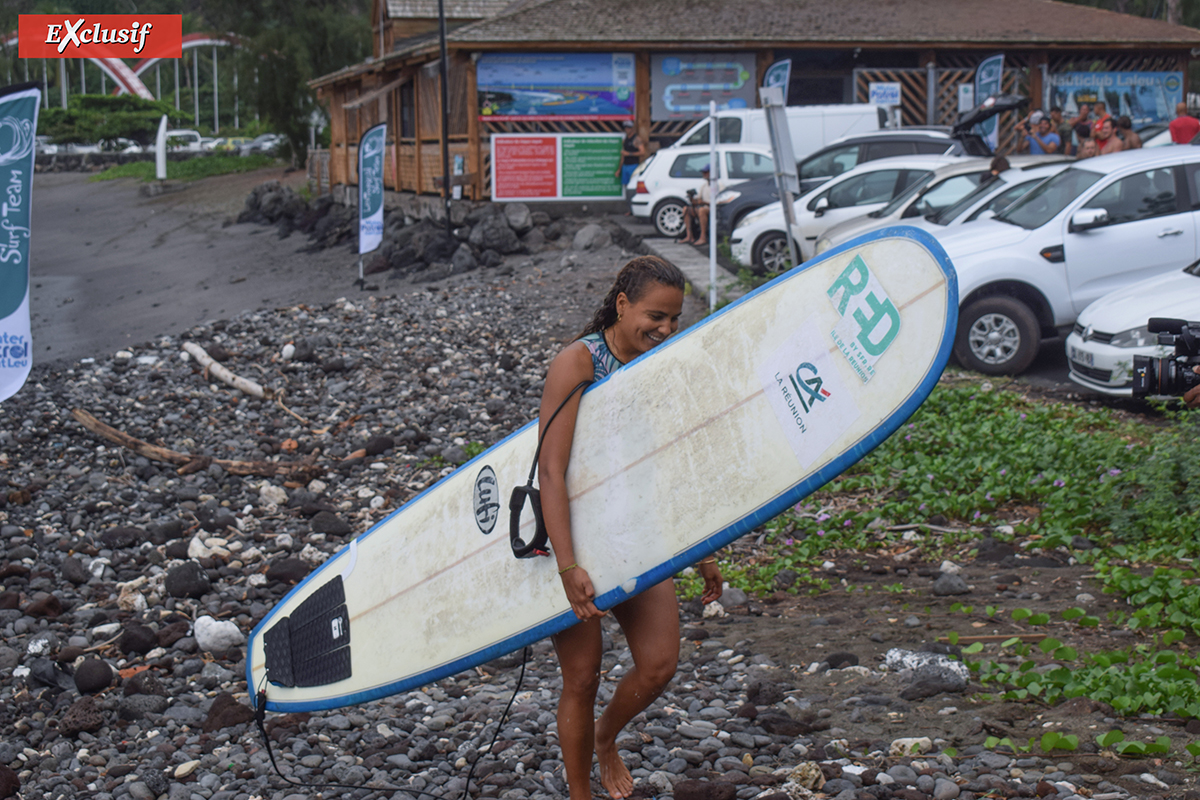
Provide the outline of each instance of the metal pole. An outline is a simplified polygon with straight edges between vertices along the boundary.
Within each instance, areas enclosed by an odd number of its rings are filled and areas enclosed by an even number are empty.
[[[710,136],[709,207],[710,216],[708,229],[709,249],[709,303],[710,311],[715,310],[717,301],[716,222],[716,211],[717,177],[719,166],[717,155],[717,137],[718,119],[716,115],[717,106],[715,101],[710,101],[710,120],[709,124]]]
[[[67,78],[65,64],[66,59],[59,59],[59,63],[60,67],[59,72],[61,108],[67,109]]]
[[[173,59],[174,69],[174,102],[176,110],[180,110],[180,95],[179,72],[179,67],[182,56],[180,59]]]
[[[101,92],[102,96],[107,94],[106,85],[106,77],[104,71],[100,69],[100,76]]]
[[[156,99],[161,101],[161,70],[160,72],[161,60],[155,64],[156,84]]]
[[[233,126],[235,130],[239,128],[239,102],[237,90],[238,90],[238,75],[236,57],[236,50],[235,53],[233,72],[233,87],[234,99],[233,122]]]
[[[936,124],[937,96],[938,91],[936,69],[936,65],[932,61],[926,64],[927,80],[926,119],[926,125],[932,125]]]
[[[217,45],[213,45],[213,99],[214,119],[213,128],[214,136],[216,136],[219,130],[219,108],[218,99],[219,95],[218,76]]]
[[[85,68],[86,60],[81,58],[80,61],[81,85],[81,94],[86,94],[86,77]]]
[[[193,50],[193,68],[192,85],[194,104],[194,124],[199,129],[199,104],[200,100],[199,89],[199,76],[198,53],[198,47]]]
[[[43,85],[43,98],[44,108],[49,108],[48,101],[48,80],[46,59],[42,58]]]
[[[444,0],[438,0],[440,49],[441,55],[441,152],[444,206],[446,218],[446,230],[449,237],[453,237],[451,215],[451,177],[449,167],[449,153],[448,142],[449,130],[448,99],[448,68],[447,33]]]

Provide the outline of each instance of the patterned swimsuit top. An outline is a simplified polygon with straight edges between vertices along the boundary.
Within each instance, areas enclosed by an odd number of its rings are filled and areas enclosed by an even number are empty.
[[[587,334],[579,340],[584,343],[591,355],[594,368],[594,376],[593,380],[598,381],[624,365],[609,349],[602,332]]]

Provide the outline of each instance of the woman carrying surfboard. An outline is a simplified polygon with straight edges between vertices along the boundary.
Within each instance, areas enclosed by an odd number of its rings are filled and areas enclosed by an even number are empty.
[[[563,411],[539,434],[545,437],[538,462],[542,511],[565,594],[580,622],[552,637],[564,678],[557,716],[558,730],[571,800],[591,800],[590,780],[593,750],[598,758],[601,783],[614,799],[630,796],[634,779],[618,754],[616,738],[623,727],[657,698],[675,674],[679,651],[678,603],[671,578],[611,608],[625,635],[634,660],[598,720],[593,716],[603,650],[600,619],[606,614],[594,606],[595,591],[585,566],[575,562],[566,485],[566,477],[579,402],[575,389],[583,382],[600,379],[666,340],[678,330],[684,297],[685,278],[676,267],[654,256],[641,256],[625,265],[583,334],[554,358],[548,371],[541,402],[540,420],[550,420],[560,405]],[[704,580],[703,603],[720,598],[723,580],[714,557],[697,565]]]

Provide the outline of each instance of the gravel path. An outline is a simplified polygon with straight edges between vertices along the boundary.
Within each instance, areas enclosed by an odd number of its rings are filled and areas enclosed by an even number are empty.
[[[0,407],[0,467],[8,492],[0,495],[0,731],[0,797],[204,800],[302,800],[317,790],[287,786],[274,775],[250,715],[244,675],[244,635],[310,569],[483,446],[489,445],[534,417],[547,361],[590,311],[626,256],[615,244],[583,259],[548,253],[421,287],[383,280],[382,292],[325,303],[246,312],[163,335],[111,355],[38,365],[25,389]],[[637,795],[711,799],[832,797],[841,800],[971,800],[984,797],[1116,798],[1185,796],[1172,773],[1148,764],[1134,791],[1060,759],[1012,758],[973,746],[950,758],[942,741],[900,724],[868,739],[849,735],[857,723],[905,714],[912,705],[901,696],[920,670],[831,665],[832,655],[794,664],[774,661],[755,642],[756,601],[731,591],[720,608],[684,603],[680,672],[671,687],[618,741],[637,781]],[[298,781],[335,781],[363,787],[338,792],[349,798],[459,797],[474,764],[473,796],[535,799],[566,796],[553,713],[561,681],[548,643],[532,648],[524,683],[493,750],[485,752],[520,672],[520,653],[389,700],[317,715],[269,715],[268,729],[284,772]],[[86,431],[70,413],[76,408],[153,445],[196,456],[182,467],[138,456]],[[232,371],[276,390],[281,400],[254,400],[215,381],[180,351],[185,340],[200,344]],[[620,632],[611,626],[600,694],[605,700],[631,660]],[[236,474],[236,462],[304,463],[286,477]]]

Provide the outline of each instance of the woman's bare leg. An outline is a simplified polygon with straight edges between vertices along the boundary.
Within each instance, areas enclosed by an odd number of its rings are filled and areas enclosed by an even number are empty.
[[[594,704],[599,683],[602,649],[601,618],[595,618],[575,625],[555,635],[552,640],[558,656],[563,678],[563,688],[557,711],[558,732],[571,800],[592,800],[591,773],[594,744]]]
[[[620,681],[611,700],[595,726],[594,746],[598,757],[601,783],[613,798],[625,798],[633,792],[633,778],[620,757],[614,740],[631,719],[646,708],[661,694],[675,674],[679,652],[679,612],[673,582],[669,579],[611,609],[621,626],[633,656],[634,665]]]

